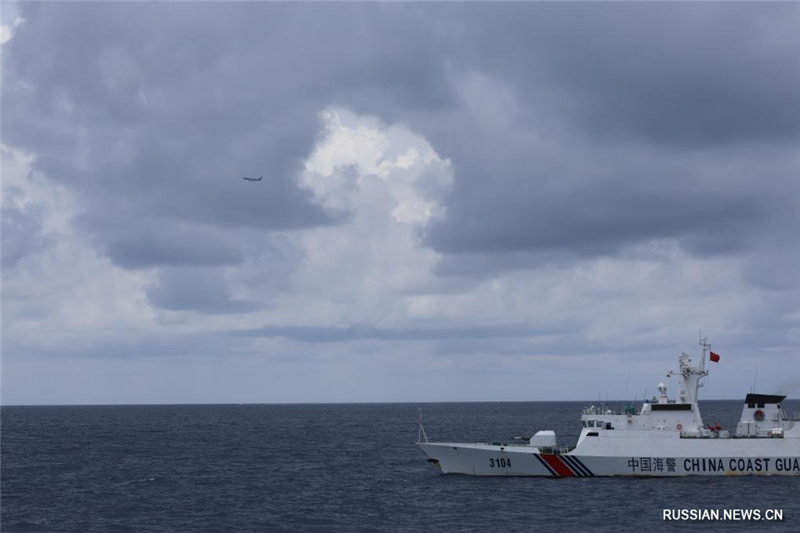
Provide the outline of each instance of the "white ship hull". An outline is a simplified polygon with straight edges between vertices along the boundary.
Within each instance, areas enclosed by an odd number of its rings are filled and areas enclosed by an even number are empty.
[[[425,454],[445,473],[486,476],[594,477],[599,476],[632,476],[665,477],[693,475],[737,476],[744,475],[800,475],[800,452],[797,448],[798,442],[792,439],[771,439],[759,443],[759,454],[746,453],[746,444],[731,438],[729,443],[710,440],[691,442],[689,446],[673,448],[669,453],[661,447],[655,446],[624,456],[599,455],[574,451],[566,453],[543,453],[536,448],[522,445],[502,446],[487,444],[449,443],[418,443]]]

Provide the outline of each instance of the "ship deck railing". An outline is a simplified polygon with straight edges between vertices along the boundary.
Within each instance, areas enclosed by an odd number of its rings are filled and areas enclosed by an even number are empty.
[[[693,435],[681,434],[679,438],[686,439],[723,440],[734,439],[781,439],[786,437],[782,434],[772,435],[735,435],[731,434],[725,437],[721,436],[707,435]]]
[[[559,448],[547,447],[539,447],[540,453],[548,455],[557,455],[566,454],[574,450],[575,446],[569,447],[563,447]]]

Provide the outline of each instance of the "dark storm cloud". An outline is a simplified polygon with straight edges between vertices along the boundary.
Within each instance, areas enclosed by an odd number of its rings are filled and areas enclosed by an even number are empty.
[[[127,268],[183,264],[227,264],[243,261],[236,244],[221,243],[218,228],[228,228],[235,243],[243,226],[263,231],[288,230],[337,222],[310,202],[308,193],[295,186],[294,179],[317,140],[321,126],[317,113],[340,100],[393,103],[414,109],[430,108],[445,98],[448,89],[439,60],[431,54],[423,36],[410,42],[403,27],[395,28],[395,20],[375,6],[340,5],[170,4],[22,4],[24,23],[4,53],[6,70],[4,128],[6,141],[37,153],[37,164],[50,178],[78,190],[84,214],[79,218],[114,262]],[[260,183],[244,183],[242,176],[263,176]]]
[[[147,231],[142,228],[132,227],[131,231],[121,232],[106,244],[105,253],[117,264],[129,269],[146,268],[157,266],[200,265],[229,265],[241,262],[243,255],[241,247],[221,237],[215,237],[214,232],[198,228],[181,228],[174,226],[167,225],[153,231]]]
[[[193,268],[169,268],[161,269],[158,282],[147,289],[147,296],[153,304],[163,309],[172,310],[192,310],[207,314],[237,313],[254,311],[264,306],[255,302],[234,299],[226,282],[223,269],[191,267]]]
[[[455,166],[456,180],[445,221],[430,229],[427,242],[446,256],[439,270],[481,271],[530,266],[567,258],[618,254],[629,246],[657,239],[673,239],[692,254],[737,253],[753,242],[797,224],[797,143],[800,138],[800,47],[797,4],[680,4],[604,4],[469,6],[457,10],[467,26],[478,17],[482,22],[469,42],[463,39],[464,68],[492,74],[518,98],[508,120],[495,125],[485,116],[454,112],[445,120],[417,119],[414,123]],[[488,108],[503,96],[491,85],[474,90],[472,99]],[[790,204],[793,217],[775,216],[776,205]],[[798,247],[796,237],[788,237],[778,247]],[[558,148],[538,147],[540,139]],[[471,256],[475,264],[463,264]]]
[[[534,266],[542,259],[616,254],[631,245],[657,239],[675,239],[690,253],[739,253],[745,244],[786,227],[784,219],[773,216],[775,201],[797,206],[797,144],[800,132],[800,51],[796,5],[679,4],[671,5],[506,5],[490,12],[480,5],[470,15],[484,10],[483,24],[469,49],[474,66],[503,80],[518,97],[518,107],[509,121],[497,127],[482,117],[453,114],[452,122],[417,121],[421,130],[455,162],[456,180],[446,220],[429,231],[428,243],[445,254],[502,255],[461,269],[508,267],[528,256]],[[487,103],[500,96],[485,87],[473,96]],[[557,151],[537,146],[537,136],[558,144]],[[777,147],[780,164],[775,165],[775,152],[761,150],[765,145]],[[459,261],[446,258],[440,272]],[[740,168],[731,168],[731,160],[741,161]],[[782,245],[798,246],[794,237]]]
[[[780,224],[767,205],[775,198],[797,198],[795,152],[800,133],[798,4],[631,4],[358,4],[34,4],[21,5],[25,22],[7,48],[4,120],[6,139],[33,151],[50,177],[77,189],[86,207],[83,220],[115,262],[128,268],[183,264],[232,264],[243,261],[238,244],[224,245],[218,231],[226,229],[235,244],[238,229],[286,230],[333,223],[292,181],[319,135],[318,111],[333,104],[407,124],[424,135],[441,155],[452,159],[456,177],[445,220],[429,228],[426,242],[446,256],[477,258],[465,271],[497,268],[512,257],[528,268],[523,258],[554,254],[560,258],[618,254],[633,244],[672,238],[690,253],[734,253]],[[163,235],[150,239],[114,222],[120,215]],[[762,149],[765,144],[783,151],[780,167]],[[243,183],[241,175],[265,175],[263,183]],[[169,229],[173,224],[197,224],[190,232]],[[742,160],[744,169],[730,169],[730,159]],[[747,177],[758,166],[767,171]]]
[[[581,255],[595,255],[648,239],[687,235],[725,234],[726,239],[716,244],[724,249],[738,248],[742,226],[759,217],[766,208],[745,198],[727,198],[723,195],[689,195],[682,191],[639,191],[621,188],[619,183],[601,179],[597,185],[588,185],[578,192],[550,194],[536,190],[535,183],[520,185],[517,190],[530,190],[529,194],[505,199],[502,204],[507,208],[499,212],[492,202],[454,204],[451,214],[458,224],[443,224],[434,230],[430,241],[439,249],[446,252],[517,252],[527,250],[569,250]]]
[[[19,84],[6,83],[5,139],[28,148],[39,156],[39,164],[52,178],[76,188],[86,206],[85,223],[111,251],[131,246],[123,225],[114,223],[123,211],[129,223],[153,220],[207,223],[235,228],[247,226],[268,230],[295,228],[332,222],[292,182],[303,158],[311,151],[319,126],[316,115],[324,104],[294,98],[306,80],[293,79],[292,62],[280,45],[269,43],[271,16],[252,17],[252,7],[244,6],[221,10],[212,6],[167,6],[153,10],[152,6],[67,4],[23,6],[24,25],[12,43],[8,72]],[[197,259],[194,250],[188,246],[185,258],[164,257],[166,264]],[[265,180],[257,184],[243,182],[241,176],[264,175]],[[249,34],[248,45],[234,37]],[[173,255],[181,254],[181,243],[177,241]]]
[[[453,6],[449,13],[470,30],[454,33],[462,38],[448,41],[464,64],[489,72],[513,84],[532,103],[551,107],[578,127],[603,137],[620,136],[687,149],[695,149],[733,142],[794,142],[800,135],[799,113],[798,24],[800,9],[796,3],[570,3],[565,5],[528,3],[520,4]]]

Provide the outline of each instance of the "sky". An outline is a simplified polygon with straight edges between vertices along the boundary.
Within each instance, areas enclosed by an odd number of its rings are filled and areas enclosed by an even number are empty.
[[[2,256],[2,404],[51,404],[517,401],[629,399],[652,395],[663,380],[675,395],[677,380],[664,377],[682,351],[698,357],[700,329],[718,354],[700,399],[738,399],[751,390],[800,398],[800,2],[592,3],[331,2],[3,3],[1,44]]]

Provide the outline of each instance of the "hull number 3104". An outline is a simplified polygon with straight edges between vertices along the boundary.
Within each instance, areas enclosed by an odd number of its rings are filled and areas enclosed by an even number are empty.
[[[511,462],[510,458],[490,458],[489,463],[491,468],[511,468]]]

